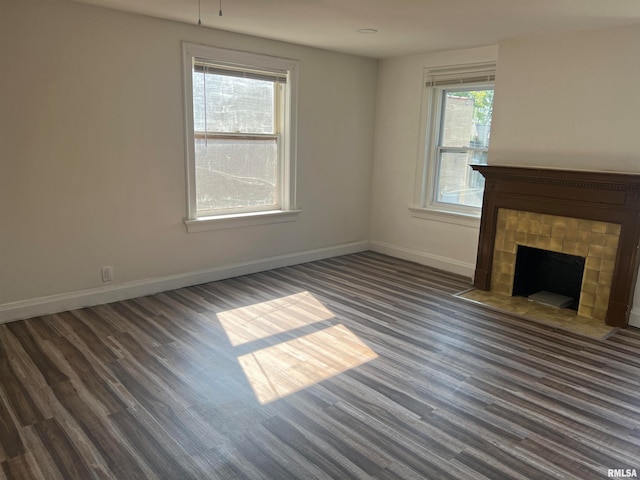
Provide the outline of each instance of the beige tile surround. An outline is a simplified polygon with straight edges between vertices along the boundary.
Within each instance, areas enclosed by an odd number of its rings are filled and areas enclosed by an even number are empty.
[[[580,316],[604,321],[606,317],[620,233],[620,225],[611,223],[499,208],[497,222],[492,269],[491,292],[512,296],[517,249],[518,245],[531,247],[585,257],[585,266],[578,312]]]

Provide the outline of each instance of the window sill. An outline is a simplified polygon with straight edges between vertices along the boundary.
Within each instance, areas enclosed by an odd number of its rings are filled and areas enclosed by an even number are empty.
[[[261,225],[289,222],[295,221],[300,210],[275,210],[273,211],[256,212],[237,214],[223,215],[206,217],[190,220],[185,220],[187,232],[192,233],[234,228],[238,228]]]
[[[479,229],[480,225],[480,214],[466,213],[413,206],[408,206],[412,217],[452,224]]]

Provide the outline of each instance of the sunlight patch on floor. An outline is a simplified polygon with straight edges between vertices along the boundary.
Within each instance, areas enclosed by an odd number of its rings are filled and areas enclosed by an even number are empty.
[[[260,403],[266,404],[296,392],[377,358],[377,354],[345,326],[340,324],[266,348],[239,357],[239,362]]]
[[[218,319],[225,330],[232,345],[236,346],[286,332],[319,322],[333,318],[333,314],[319,301],[310,293],[305,291],[300,293],[223,312],[217,314]]]

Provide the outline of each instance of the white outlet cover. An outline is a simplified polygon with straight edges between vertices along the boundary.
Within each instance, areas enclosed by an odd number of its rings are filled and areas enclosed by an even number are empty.
[[[101,271],[102,277],[102,281],[105,282],[109,282],[113,280],[113,267],[109,266],[105,266],[107,267],[102,267]]]

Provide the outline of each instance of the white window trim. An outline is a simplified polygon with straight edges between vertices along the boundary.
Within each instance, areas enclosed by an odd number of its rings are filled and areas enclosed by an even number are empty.
[[[259,211],[255,212],[213,216],[214,217],[202,217],[192,220],[185,220],[185,224],[189,233],[209,231],[269,224],[291,222],[296,220],[296,217],[300,210],[273,210],[269,211]]]
[[[480,227],[480,214],[472,213],[456,212],[449,210],[440,210],[433,208],[429,208],[414,206],[408,206],[412,217],[422,219],[458,225],[466,227],[476,228],[476,229]]]
[[[295,215],[301,211],[297,209],[296,166],[297,134],[297,99],[298,61],[277,57],[183,42],[182,46],[184,111],[185,119],[185,151],[186,173],[187,214],[184,222],[188,232],[197,232],[282,222],[295,220]],[[196,193],[193,100],[192,66],[194,58],[205,59],[215,63],[257,69],[287,71],[286,107],[284,122],[285,140],[282,145],[282,156],[280,170],[280,210],[256,211],[217,215],[206,217],[196,217]]]
[[[437,138],[442,116],[442,104],[439,100],[441,91],[452,86],[428,86],[429,80],[435,76],[446,75],[465,77],[477,75],[478,72],[495,71],[496,63],[482,63],[476,64],[424,69],[423,78],[423,88],[421,104],[420,131],[420,138],[417,158],[416,179],[413,202],[409,207],[410,212],[413,217],[473,227],[479,226],[481,208],[435,201],[435,189],[438,164],[436,160],[438,145]],[[475,86],[482,87],[493,85],[493,82],[478,82],[464,85],[471,87]]]

